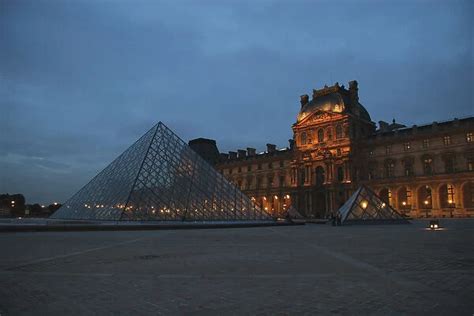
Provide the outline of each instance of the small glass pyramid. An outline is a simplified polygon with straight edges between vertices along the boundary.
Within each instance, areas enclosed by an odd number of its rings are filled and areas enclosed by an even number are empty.
[[[272,220],[271,216],[256,205],[244,194],[226,179],[161,122],[159,122],[80,190],[50,217],[60,219],[145,221],[149,220],[164,221],[221,221]]]
[[[358,222],[365,223],[373,222],[375,223],[379,222],[394,223],[409,223],[407,219],[405,218],[387,203],[383,202],[375,193],[366,186],[362,186],[352,195],[338,211],[342,218],[342,222],[349,222],[354,223]]]

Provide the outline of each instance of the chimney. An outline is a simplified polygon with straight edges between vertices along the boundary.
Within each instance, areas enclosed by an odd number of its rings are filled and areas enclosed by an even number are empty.
[[[359,100],[358,91],[358,82],[355,80],[349,82],[349,91],[352,104],[357,104]]]
[[[270,153],[274,153],[276,150],[276,145],[272,144],[266,144],[267,148],[267,152]]]
[[[380,132],[384,132],[389,131],[389,124],[387,122],[383,121],[379,121],[379,126]]]
[[[229,151],[229,158],[232,159],[236,159],[237,157],[237,152],[233,151]]]
[[[289,146],[290,150],[293,150],[295,141],[293,140],[295,139],[289,139],[288,142],[289,142]]]
[[[246,150],[239,149],[237,152],[238,152],[237,155],[238,158],[245,158],[246,156]]]
[[[301,108],[309,102],[309,96],[306,94],[300,96],[300,100]]]
[[[220,161],[225,161],[229,159],[229,155],[225,153],[220,153],[220,155],[219,153]]]
[[[247,148],[247,156],[252,157],[250,156],[255,156],[256,154],[256,149],[254,148]]]

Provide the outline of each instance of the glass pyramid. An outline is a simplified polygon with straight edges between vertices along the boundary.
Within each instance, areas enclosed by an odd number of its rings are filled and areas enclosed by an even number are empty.
[[[345,222],[384,222],[405,223],[409,223],[404,217],[388,204],[384,202],[371,190],[368,187],[362,186],[354,193],[338,211],[341,215],[343,224]]]
[[[257,206],[244,194],[226,179],[161,122],[159,122],[80,190],[52,215],[51,218],[62,219],[145,221],[151,220],[162,221],[219,221],[272,220],[271,216]]]

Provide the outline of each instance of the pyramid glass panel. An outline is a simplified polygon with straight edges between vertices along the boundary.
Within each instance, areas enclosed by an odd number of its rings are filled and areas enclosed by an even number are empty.
[[[342,222],[386,222],[409,223],[406,219],[388,204],[384,202],[371,190],[368,187],[362,186],[354,193],[338,211],[341,214]]]
[[[261,209],[196,153],[183,141],[162,123],[160,122],[108,166],[52,215],[52,218],[73,219],[118,220],[194,221],[230,221],[253,220],[272,220],[271,216]]]

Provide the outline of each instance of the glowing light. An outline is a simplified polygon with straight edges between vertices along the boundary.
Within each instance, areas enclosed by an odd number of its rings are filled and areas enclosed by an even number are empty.
[[[263,208],[267,211],[268,209],[268,207]]]
[[[429,202],[426,200],[424,202],[425,205],[428,205]]]
[[[15,204],[15,201],[13,200],[12,199],[11,204]]]
[[[278,200],[278,196],[275,195],[274,198],[276,200]]]
[[[384,207],[387,205],[384,203],[382,203],[381,206]]]
[[[266,201],[268,199],[266,197],[262,197],[264,198],[262,199]]]
[[[290,195],[287,194],[285,197],[286,199],[290,199]]]
[[[363,209],[366,209],[368,205],[368,202],[365,200],[361,201],[361,204],[360,204]]]
[[[57,206],[59,204],[56,202],[54,202],[53,205]]]
[[[453,200],[449,200],[448,203],[451,204],[453,203]]]
[[[406,206],[406,202],[404,200],[402,203],[403,206]]]

